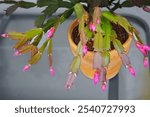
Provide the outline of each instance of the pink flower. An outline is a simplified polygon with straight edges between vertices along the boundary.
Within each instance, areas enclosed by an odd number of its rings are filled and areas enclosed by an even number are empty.
[[[1,34],[2,37],[7,38],[8,36],[8,34]]]
[[[12,55],[14,56],[18,56],[22,54],[17,50],[18,51],[14,51],[16,52]]]
[[[131,75],[135,77],[136,75],[134,68],[131,66],[129,66],[128,69],[131,74]]]
[[[146,45],[144,45],[143,48],[148,51],[150,51],[150,46]]]
[[[100,19],[97,19],[96,23],[97,21],[97,24],[100,24]]]
[[[148,57],[144,57],[143,64],[146,69],[148,66]]]
[[[67,81],[65,85],[66,90],[70,89],[73,85],[77,75],[75,74],[77,73],[70,72],[68,75]]]
[[[135,42],[136,46],[141,52],[144,56],[147,56],[148,52],[149,50],[150,52],[150,47],[147,45],[145,45],[139,42]]]
[[[89,26],[90,30],[94,32],[96,30],[96,26],[92,23],[90,23]]]
[[[23,68],[23,72],[26,72],[28,70],[30,70],[28,69],[32,66],[29,64],[27,65]]]
[[[137,48],[139,49],[143,48],[143,45],[141,43],[137,42],[135,43]]]
[[[83,45],[82,48],[83,55],[86,55],[88,51],[88,49],[86,45]]]
[[[55,31],[55,28],[53,26],[48,32],[48,38],[51,38],[53,35]]]
[[[144,6],[143,9],[144,11],[149,12],[150,12],[150,7],[146,6]]]
[[[55,71],[54,73],[54,69],[51,65],[50,70],[51,75],[53,78]]]
[[[101,89],[103,92],[106,90],[106,82],[102,82]]]
[[[93,77],[94,85],[96,85],[100,80],[100,71],[98,70],[96,70],[94,74],[94,79]]]

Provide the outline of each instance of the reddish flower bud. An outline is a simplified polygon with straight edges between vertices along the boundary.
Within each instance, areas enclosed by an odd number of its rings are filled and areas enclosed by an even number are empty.
[[[148,57],[144,57],[143,64],[146,69],[148,66]]]
[[[150,51],[150,46],[146,45],[144,45],[143,48],[148,51]]]
[[[51,75],[53,78],[55,71],[54,73],[54,69],[51,65],[50,70]]]
[[[28,70],[30,70],[28,69],[32,66],[29,64],[27,65],[23,68],[23,72],[26,72]]]
[[[18,56],[22,54],[17,50],[18,51],[14,51],[16,52],[12,55],[14,56]]]
[[[132,66],[128,66],[128,69],[131,74],[131,75],[135,77],[136,75],[134,68]]]
[[[90,23],[89,26],[90,30],[94,32],[96,30],[96,26],[92,23]]]
[[[146,6],[145,7],[144,5],[143,10],[150,13],[150,7]]]
[[[103,92],[106,90],[106,82],[102,82],[101,89]]]
[[[96,70],[94,74],[94,79],[93,77],[94,85],[98,85],[97,84],[100,80],[100,71],[98,70]]]
[[[8,36],[8,34],[1,34],[2,37],[7,38]]]
[[[51,38],[53,35],[55,31],[55,28],[53,26],[48,32],[48,38]]]
[[[96,23],[97,21],[97,24],[100,24],[100,19],[97,19]]]
[[[83,55],[86,55],[88,51],[88,49],[86,45],[83,45],[82,48]]]

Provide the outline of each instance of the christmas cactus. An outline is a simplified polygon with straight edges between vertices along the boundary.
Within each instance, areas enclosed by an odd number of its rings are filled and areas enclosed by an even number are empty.
[[[136,47],[143,55],[143,64],[146,69],[148,66],[148,51],[150,51],[150,46],[143,44],[138,32],[128,21],[126,18],[115,13],[114,11],[119,8],[128,7],[132,7],[136,6],[142,8],[147,12],[150,12],[150,0],[126,0],[122,2],[119,0],[67,0],[69,1],[63,0],[39,0],[35,3],[31,2],[10,0],[0,1],[0,4],[10,4],[11,6],[6,9],[6,14],[11,15],[19,7],[28,9],[34,7],[45,8],[35,22],[35,25],[37,28],[29,30],[23,33],[19,32],[9,32],[5,34],[0,35],[5,38],[9,38],[17,42],[12,48],[15,49],[14,56],[19,56],[27,53],[31,53],[31,56],[27,64],[23,67],[23,72],[25,72],[38,62],[42,56],[47,47],[47,51],[51,76],[54,76],[54,70],[52,62],[52,49],[53,37],[58,27],[72,15],[74,12],[78,21],[78,31],[80,36],[80,40],[77,46],[76,54],[70,66],[67,81],[65,86],[67,90],[72,87],[77,76],[80,66],[82,57],[85,57],[88,52],[87,42],[92,39],[94,51],[93,49],[94,56],[93,59],[93,68],[95,71],[93,78],[94,86],[101,82],[101,88],[103,92],[106,88],[107,82],[106,76],[107,72],[107,68],[110,62],[110,51],[112,50],[111,45],[112,44],[114,48],[118,53],[121,59],[123,64],[135,78],[136,73],[129,59],[128,55],[127,55],[121,42],[117,37],[117,32],[112,28],[112,24],[117,24],[124,28],[128,35],[132,37]],[[64,8],[67,10],[56,16],[52,15],[60,8]],[[40,48],[38,46],[44,34],[47,34],[47,38]],[[105,7],[109,10],[102,10],[103,7]]]

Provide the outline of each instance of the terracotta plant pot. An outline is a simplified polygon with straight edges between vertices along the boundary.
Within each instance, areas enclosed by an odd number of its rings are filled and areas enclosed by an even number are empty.
[[[112,50],[110,53],[110,63],[107,69],[107,79],[111,79],[112,78],[118,73],[121,67],[122,63],[120,58],[116,50]],[[95,70],[92,68],[93,60],[94,53],[92,52],[87,51],[89,52],[83,57],[82,56],[81,64],[80,68],[84,75],[88,77],[89,78],[93,79],[94,74]],[[76,49],[77,49],[77,45],[73,42],[72,36],[72,32],[74,28],[78,25],[78,22],[76,18],[70,25],[68,31],[68,38],[71,50],[74,55],[75,55]],[[123,45],[124,48],[126,52],[128,52],[130,47],[131,39],[133,37],[129,36],[129,38],[127,40]]]

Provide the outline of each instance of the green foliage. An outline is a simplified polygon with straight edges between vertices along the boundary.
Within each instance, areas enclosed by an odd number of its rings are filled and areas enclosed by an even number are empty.
[[[45,49],[46,48],[49,41],[50,40],[46,40],[40,48],[39,51],[41,53],[43,53]]]
[[[93,34],[93,33],[94,32],[90,31],[89,26],[86,26],[84,29],[85,34],[87,39],[90,40],[92,38]]]
[[[79,3],[74,6],[75,13],[77,17],[77,18],[81,20],[84,12],[83,6]]]
[[[8,32],[9,39],[10,38],[14,40],[21,40],[27,38],[25,35],[19,32]]]
[[[102,29],[104,32],[104,41],[103,45],[104,43],[103,48],[106,50],[110,50],[110,46],[111,38],[110,37],[112,28],[110,23],[108,19],[107,19],[102,16],[101,19],[102,25]]]
[[[104,51],[101,53],[102,59],[102,64],[105,68],[106,67],[109,65],[110,61],[110,55],[109,51]]]
[[[39,28],[40,27],[42,27],[44,22],[46,18],[46,16],[47,15],[43,14],[41,15],[37,18],[35,22],[35,26]]]
[[[33,29],[29,30],[26,32],[25,33],[26,36],[29,40],[34,38],[36,36],[41,34],[42,32],[43,34],[43,29],[41,28],[35,28],[37,29]]]
[[[78,53],[76,54],[82,56],[82,45],[81,40],[78,44],[77,51],[76,53]]]
[[[48,55],[51,54],[52,54],[52,39],[49,40],[48,51]]]
[[[117,19],[116,19],[115,15],[108,11],[103,11],[102,14],[102,16],[109,20],[110,21],[116,24],[117,23]]]
[[[103,45],[104,47],[103,42],[104,40],[102,34],[99,32],[95,34],[94,38],[94,42],[93,47],[94,47],[94,51],[102,51],[103,49]]]
[[[74,73],[77,73],[80,67],[80,65],[81,61],[80,56],[75,56],[70,66],[70,71]]]
[[[35,54],[28,62],[30,65],[36,64],[40,59],[42,54],[39,52]]]
[[[119,42],[121,41],[117,39],[113,39],[113,41],[112,41],[115,48],[118,52],[119,53],[120,53],[124,52],[124,48],[121,42]]]

